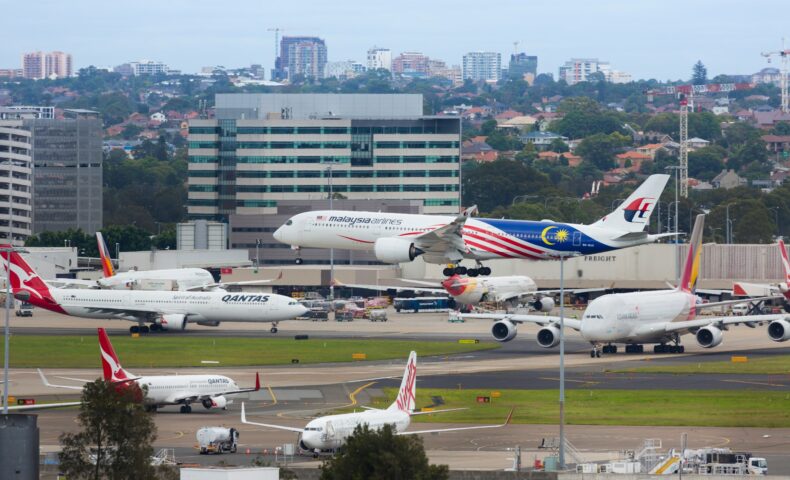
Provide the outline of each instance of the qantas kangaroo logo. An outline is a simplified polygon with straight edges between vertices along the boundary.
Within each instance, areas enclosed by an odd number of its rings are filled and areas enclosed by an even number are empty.
[[[15,290],[23,290],[40,299],[43,300],[43,297],[38,290],[38,284],[43,284],[43,282],[37,274],[32,271],[28,271],[22,266],[16,263],[12,254],[11,273],[11,283]],[[3,266],[6,266],[5,261]]]
[[[651,211],[655,199],[646,197],[641,197],[636,199],[624,208],[624,216],[625,220],[631,223],[645,223],[646,217]]]

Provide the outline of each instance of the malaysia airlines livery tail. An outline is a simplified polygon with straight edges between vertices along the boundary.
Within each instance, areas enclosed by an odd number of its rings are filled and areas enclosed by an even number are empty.
[[[614,211],[592,224],[593,226],[629,232],[642,232],[647,225],[656,204],[668,180],[668,176],[662,175],[652,175],[644,182],[618,207]]]

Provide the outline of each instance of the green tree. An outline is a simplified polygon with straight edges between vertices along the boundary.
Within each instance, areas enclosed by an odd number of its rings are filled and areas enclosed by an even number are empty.
[[[487,136],[492,134],[496,129],[497,125],[497,121],[494,119],[485,120],[481,125],[480,129],[481,135]]]
[[[701,85],[707,83],[707,69],[701,61],[702,60],[698,60],[694,65],[692,71],[692,75],[691,82],[695,85]]]
[[[422,439],[416,435],[398,435],[390,424],[378,430],[372,430],[366,425],[355,427],[354,433],[346,441],[345,445],[338,454],[325,461],[321,467],[321,480],[399,480],[403,479],[418,480],[445,480],[449,478],[449,471],[447,465],[430,465],[424,450]]]
[[[562,119],[552,124],[551,128],[561,134],[570,138],[581,138],[598,133],[609,134],[620,130],[624,122],[613,112],[604,111],[598,102],[588,97],[575,97],[565,99],[560,103],[559,111],[564,114]]]
[[[688,154],[689,175],[694,178],[708,181],[720,173],[724,166],[724,158],[727,152],[722,147],[714,145],[699,149]]]
[[[622,147],[630,143],[630,137],[616,133],[609,135],[599,133],[586,138],[580,143],[575,152],[583,158],[585,162],[592,162],[598,169],[606,171],[614,167],[614,156]]]
[[[498,206],[510,205],[516,196],[527,194],[540,194],[559,195],[558,190],[552,186],[548,176],[527,165],[523,162],[507,159],[500,159],[493,162],[478,165],[471,171],[465,169],[463,177],[463,204],[468,205],[477,205],[481,212],[490,212]]]
[[[152,414],[146,411],[142,402],[143,392],[134,382],[123,386],[99,379],[84,386],[82,397],[82,402],[77,420],[80,430],[75,433],[64,433],[59,437],[62,449],[59,455],[61,471],[70,478],[103,479],[177,478],[177,472],[160,470],[151,465],[152,444],[156,437],[156,428]]]
[[[570,151],[568,146],[561,138],[557,138],[553,140],[549,146],[549,150],[556,153],[564,153]]]
[[[776,135],[790,135],[790,123],[782,121],[783,122],[777,122],[772,129],[772,133]]]

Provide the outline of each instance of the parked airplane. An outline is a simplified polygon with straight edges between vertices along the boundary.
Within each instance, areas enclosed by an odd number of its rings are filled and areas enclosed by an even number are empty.
[[[784,281],[776,284],[759,284],[743,282],[734,282],[732,291],[733,295],[738,296],[758,297],[767,296],[772,296],[783,297],[785,311],[790,312],[790,260],[783,240],[779,240],[778,245],[779,252],[784,275]]]
[[[376,409],[368,407],[362,412],[323,416],[312,420],[303,428],[252,422],[247,420],[244,403],[242,403],[241,422],[247,424],[295,432],[300,434],[299,447],[303,450],[317,453],[330,452],[342,446],[357,426],[366,424],[372,429],[378,429],[386,425],[393,425],[397,435],[406,435],[495,428],[503,427],[509,423],[513,413],[512,410],[502,425],[485,425],[466,427],[412,431],[406,431],[413,416],[453,411],[463,409],[449,409],[415,412],[417,361],[416,353],[412,351],[408,359],[396,400],[386,409]]]
[[[662,237],[675,234],[650,235],[645,230],[654,207],[670,176],[661,174],[651,176],[616,210],[590,225],[560,223],[548,220],[530,221],[478,218],[470,218],[477,207],[469,208],[456,217],[444,216],[348,211],[315,211],[302,213],[292,217],[274,232],[274,238],[295,248],[336,248],[356,250],[372,250],[380,261],[387,263],[410,262],[420,255],[428,263],[449,264],[443,274],[490,275],[491,269],[482,265],[484,260],[507,258],[542,260],[566,256],[588,255],[653,242]],[[464,259],[474,259],[477,267],[468,269],[457,264]],[[301,263],[301,258],[297,257],[296,264]]]
[[[104,381],[116,384],[136,383],[144,392],[144,402],[148,411],[155,411],[160,407],[168,405],[181,405],[180,413],[192,413],[191,403],[201,403],[205,409],[227,409],[227,405],[232,402],[228,396],[260,390],[260,380],[257,372],[255,387],[242,389],[231,378],[221,375],[173,375],[135,376],[123,368],[104,329],[99,327],[98,334]],[[77,390],[82,390],[83,386],[57,385],[49,383],[43,372],[39,368],[38,372],[45,386],[50,387]]]
[[[757,323],[770,322],[768,330],[771,340],[782,342],[790,339],[790,322],[786,315],[713,316],[697,317],[701,310],[716,307],[747,302],[743,300],[704,303],[695,293],[701,252],[704,215],[697,215],[682,278],[679,286],[675,289],[611,294],[601,296],[591,301],[580,320],[565,318],[564,325],[580,332],[582,337],[594,346],[590,353],[594,357],[604,353],[617,353],[617,344],[626,344],[625,353],[642,353],[644,343],[654,343],[654,353],[684,353],[684,348],[680,343],[681,334],[693,333],[699,345],[705,348],[715,347],[722,342],[724,330],[730,325],[741,324],[752,326]],[[463,314],[464,318],[484,318],[496,320],[492,328],[492,334],[497,341],[503,342],[512,340],[517,335],[517,324],[528,322],[540,325],[537,337],[538,345],[549,349],[559,343],[559,330],[560,318],[555,316],[507,314]]]
[[[50,288],[18,253],[11,251],[11,284],[15,298],[61,314],[87,318],[128,320],[139,324],[130,328],[131,333],[165,330],[184,330],[189,322],[209,326],[217,326],[222,322],[272,322],[271,332],[276,334],[278,322],[302,315],[308,310],[293,299],[278,294],[243,294],[220,291],[214,292],[130,291]],[[2,255],[3,260],[9,254],[6,250]],[[5,260],[2,268],[8,268]],[[11,248],[4,244],[1,248]]]

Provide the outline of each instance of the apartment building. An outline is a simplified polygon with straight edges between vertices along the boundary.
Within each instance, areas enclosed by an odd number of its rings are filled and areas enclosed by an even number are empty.
[[[25,241],[32,233],[32,147],[30,130],[24,127],[22,120],[0,120],[0,238],[7,242],[10,236],[13,245],[24,245]]]
[[[500,80],[502,71],[501,54],[496,52],[469,52],[463,56],[462,73],[464,80],[469,79],[475,81],[497,82]]]

